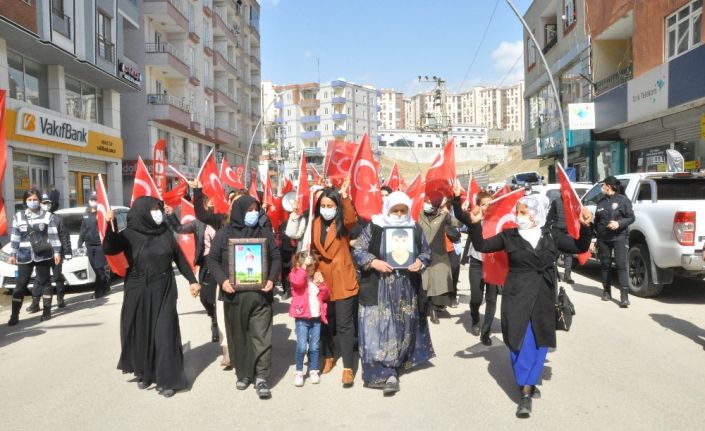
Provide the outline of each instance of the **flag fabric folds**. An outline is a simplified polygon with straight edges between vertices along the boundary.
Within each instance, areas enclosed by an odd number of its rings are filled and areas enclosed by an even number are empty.
[[[525,194],[524,188],[522,188],[492,201],[485,210],[483,220],[483,238],[487,239],[500,233],[505,229],[516,227],[515,216],[515,208],[517,203]],[[486,283],[499,285],[503,285],[509,271],[508,260],[508,254],[504,251],[490,253],[485,253],[483,257],[483,277]]]
[[[107,226],[106,221],[107,217],[107,213],[111,208],[108,199],[106,190],[102,180],[102,175],[99,174],[96,189],[97,212],[96,215],[99,234],[102,243],[104,239]],[[128,262],[123,252],[118,253],[120,254],[112,255],[105,255],[106,259],[111,271],[121,277],[125,277],[128,266]],[[117,231],[117,221],[113,219],[113,229]]]
[[[162,198],[157,187],[148,171],[148,170],[141,157],[142,156],[138,156],[137,165],[130,204],[131,207],[137,198],[144,196],[150,196],[162,201]]]
[[[381,187],[377,168],[369,141],[368,135],[364,134],[362,140],[354,157],[350,174],[350,193],[353,203],[358,215],[365,220],[369,221],[373,215],[382,213],[382,200]]]
[[[225,192],[217,167],[213,150],[212,149],[202,164],[198,177],[199,182],[200,181],[204,195],[210,198],[214,204],[214,211],[219,214],[227,214],[230,209]]]
[[[192,233],[188,234],[177,234],[177,242],[181,250],[188,262],[194,272],[197,273],[196,268],[194,264],[196,251],[195,235]],[[180,214],[180,223],[183,225],[189,224],[196,219],[194,207],[191,203],[184,199],[182,199],[180,205],[181,205]]]

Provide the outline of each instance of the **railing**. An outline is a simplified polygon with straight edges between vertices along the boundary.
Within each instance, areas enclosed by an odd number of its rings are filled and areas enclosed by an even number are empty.
[[[190,104],[188,104],[184,98],[178,98],[168,94],[148,94],[148,103],[156,105],[170,105],[175,107],[185,112],[190,113],[191,109]]]
[[[172,55],[178,59],[185,64],[188,63],[185,55],[173,46],[167,42],[161,42],[157,43],[145,43],[145,53],[167,53]]]
[[[219,123],[218,122],[215,126],[216,129],[219,129],[231,134],[231,135],[236,136],[237,136],[237,132],[236,128],[232,127],[227,124]]]
[[[602,94],[620,85],[625,83],[630,80],[633,76],[633,65],[629,64],[626,68],[622,69],[615,73],[595,83],[595,94],[598,95]]]
[[[346,97],[333,97],[332,100],[332,104],[345,104],[347,101]]]
[[[554,37],[546,43],[546,44],[542,50],[542,51],[545,55],[551,48],[557,44],[558,40],[557,36],[555,37]]]
[[[224,94],[237,105],[238,103],[235,94],[226,87],[225,86],[216,84],[215,90],[219,91]]]
[[[200,125],[200,114],[194,111],[190,113],[190,121],[193,123],[199,123]]]
[[[64,14],[62,10],[52,7],[52,26],[53,30],[54,30],[70,39],[71,37],[71,17]]]
[[[208,88],[213,89],[213,79],[209,77],[205,77],[204,80],[204,88]]]
[[[98,56],[109,62],[114,63],[115,61],[115,45],[100,35],[97,35],[96,40],[97,40]]]
[[[190,72],[190,77],[198,79],[200,81],[199,69],[194,66],[190,66],[189,68]]]
[[[206,117],[205,122],[205,128],[208,129],[213,129],[214,127],[214,119],[211,117]]]
[[[333,113],[332,118],[335,121],[343,121],[347,119],[347,114],[341,113]]]

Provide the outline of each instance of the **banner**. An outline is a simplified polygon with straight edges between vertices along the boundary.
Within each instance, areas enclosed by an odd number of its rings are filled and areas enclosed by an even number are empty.
[[[153,157],[153,175],[154,181],[159,191],[159,193],[163,195],[166,190],[167,177],[166,176],[166,168],[167,164],[166,157],[166,141],[163,139],[159,139],[154,146]]]

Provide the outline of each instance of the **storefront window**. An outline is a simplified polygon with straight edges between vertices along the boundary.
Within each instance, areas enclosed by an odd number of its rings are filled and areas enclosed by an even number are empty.
[[[186,164],[187,143],[187,139],[179,136],[174,135],[170,135],[168,155],[168,160],[173,163],[185,165]]]
[[[199,146],[200,146],[197,142],[189,141],[188,165],[194,167],[200,167],[199,158],[199,151],[200,153]]]
[[[22,100],[28,103],[39,106],[48,107],[48,86],[47,71],[45,66],[11,51],[8,51],[7,57],[8,61],[8,69],[10,93],[10,97],[15,99]]]
[[[15,208],[17,211],[23,207],[22,197],[25,191],[31,188],[35,188],[42,192],[49,192],[50,181],[53,177],[51,167],[51,158],[15,152],[13,154],[13,168]]]
[[[665,172],[667,168],[666,163],[666,150],[670,149],[670,145],[664,145],[662,146],[648,149],[633,151],[630,154],[630,172]]]

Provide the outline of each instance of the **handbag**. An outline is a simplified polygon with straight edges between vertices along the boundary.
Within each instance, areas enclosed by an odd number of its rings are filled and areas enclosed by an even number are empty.
[[[560,289],[556,299],[556,328],[565,331],[569,331],[572,323],[572,317],[576,314],[574,305],[569,298],[563,287],[560,287]]]
[[[23,214],[28,228],[28,239],[35,255],[42,256],[53,253],[53,248],[49,242],[47,236],[43,234],[41,230],[30,224],[25,214]]]

